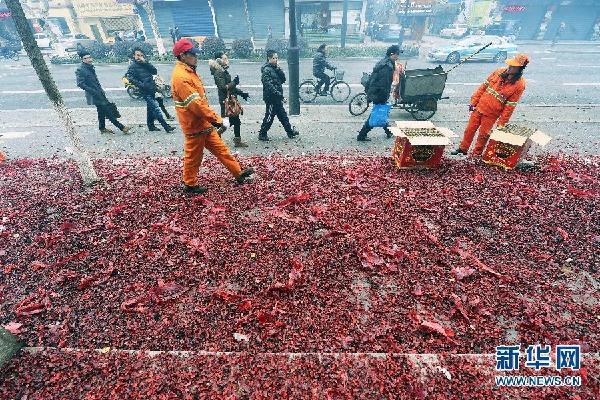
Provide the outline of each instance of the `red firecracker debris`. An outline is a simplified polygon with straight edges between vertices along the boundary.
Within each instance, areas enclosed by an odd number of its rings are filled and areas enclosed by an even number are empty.
[[[161,398],[207,399],[278,398],[445,399],[449,397],[483,399],[510,398],[571,399],[600,398],[598,386],[600,337],[598,280],[600,232],[600,160],[559,157],[539,160],[541,168],[530,172],[505,171],[469,162],[447,162],[435,171],[397,171],[389,158],[312,156],[299,158],[275,157],[244,160],[255,167],[260,178],[247,185],[235,185],[215,159],[207,159],[201,179],[210,189],[204,196],[192,197],[181,194],[179,158],[100,160],[94,163],[106,183],[84,191],[75,165],[61,160],[17,160],[0,163],[0,325],[11,328],[28,345],[46,349],[32,354],[22,351],[3,371],[0,398],[64,399]],[[579,388],[500,389],[494,385],[494,357],[461,358],[455,354],[492,354],[498,344],[580,344],[585,353],[581,375],[588,383]],[[185,356],[161,353],[152,357],[140,352],[146,350],[188,352]],[[358,355],[366,353],[385,354],[385,358]],[[431,358],[417,360],[419,353]]]

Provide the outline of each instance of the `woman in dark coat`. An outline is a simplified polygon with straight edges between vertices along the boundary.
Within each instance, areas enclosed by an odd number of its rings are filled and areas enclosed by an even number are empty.
[[[228,70],[229,68],[229,60],[227,54],[221,52],[217,52],[214,57],[214,59],[209,61],[210,71],[214,78],[215,83],[218,89],[218,95],[221,108],[221,116],[226,118],[225,111],[225,100],[228,94],[235,96],[241,96],[245,101],[249,97],[248,93],[244,92],[237,88],[239,84],[239,75],[232,79]],[[228,116],[231,124],[234,128],[234,147],[248,147],[246,143],[242,142],[241,137],[241,121],[239,116]]]

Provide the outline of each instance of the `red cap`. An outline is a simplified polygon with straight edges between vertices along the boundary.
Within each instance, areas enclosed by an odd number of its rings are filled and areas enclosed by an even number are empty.
[[[194,54],[198,54],[200,50],[196,47],[194,45],[189,39],[180,39],[174,44],[173,49],[173,53],[175,57],[177,57],[184,53],[188,52]]]

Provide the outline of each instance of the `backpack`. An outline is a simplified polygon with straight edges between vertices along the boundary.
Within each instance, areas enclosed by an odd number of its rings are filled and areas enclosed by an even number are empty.
[[[367,92],[370,84],[371,75],[373,74],[369,73],[363,72],[361,80],[361,84],[365,89]]]

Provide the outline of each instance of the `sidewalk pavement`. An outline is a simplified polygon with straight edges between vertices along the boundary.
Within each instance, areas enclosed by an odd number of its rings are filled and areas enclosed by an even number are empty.
[[[356,143],[356,134],[368,116],[367,114],[355,117],[351,116],[346,105],[328,106],[326,115],[321,106],[301,106],[301,116],[291,116],[290,121],[301,131],[298,140],[289,140],[279,122],[275,122],[269,134],[272,142],[260,142],[257,138],[265,107],[261,105],[248,105],[242,118],[242,138],[250,147],[239,150],[243,156],[255,155],[290,154],[294,155],[347,153],[369,155],[390,154],[394,140],[387,140],[382,129],[375,129],[368,135],[374,140],[369,143]],[[181,154],[183,137],[179,129],[170,135],[163,132],[148,132],[145,126],[145,107],[120,107],[123,123],[135,125],[134,133],[128,134],[103,135],[98,132],[95,109],[89,108],[70,109],[85,146],[94,157],[166,156]],[[600,139],[596,134],[600,121],[597,111],[599,106],[563,105],[557,106],[541,105],[521,105],[514,114],[513,122],[538,128],[554,138],[546,148],[532,151],[564,152],[585,154],[598,154],[600,150]],[[9,158],[68,156],[70,150],[61,125],[53,111],[43,113],[36,111],[39,118],[25,121],[22,117],[24,110],[0,111],[0,150],[6,153]],[[459,141],[468,118],[468,113],[464,105],[440,103],[438,111],[432,120],[436,125],[452,129],[457,135],[455,142]],[[402,110],[392,110],[390,120],[412,120],[410,114]],[[233,152],[233,133],[229,130],[222,136]]]

